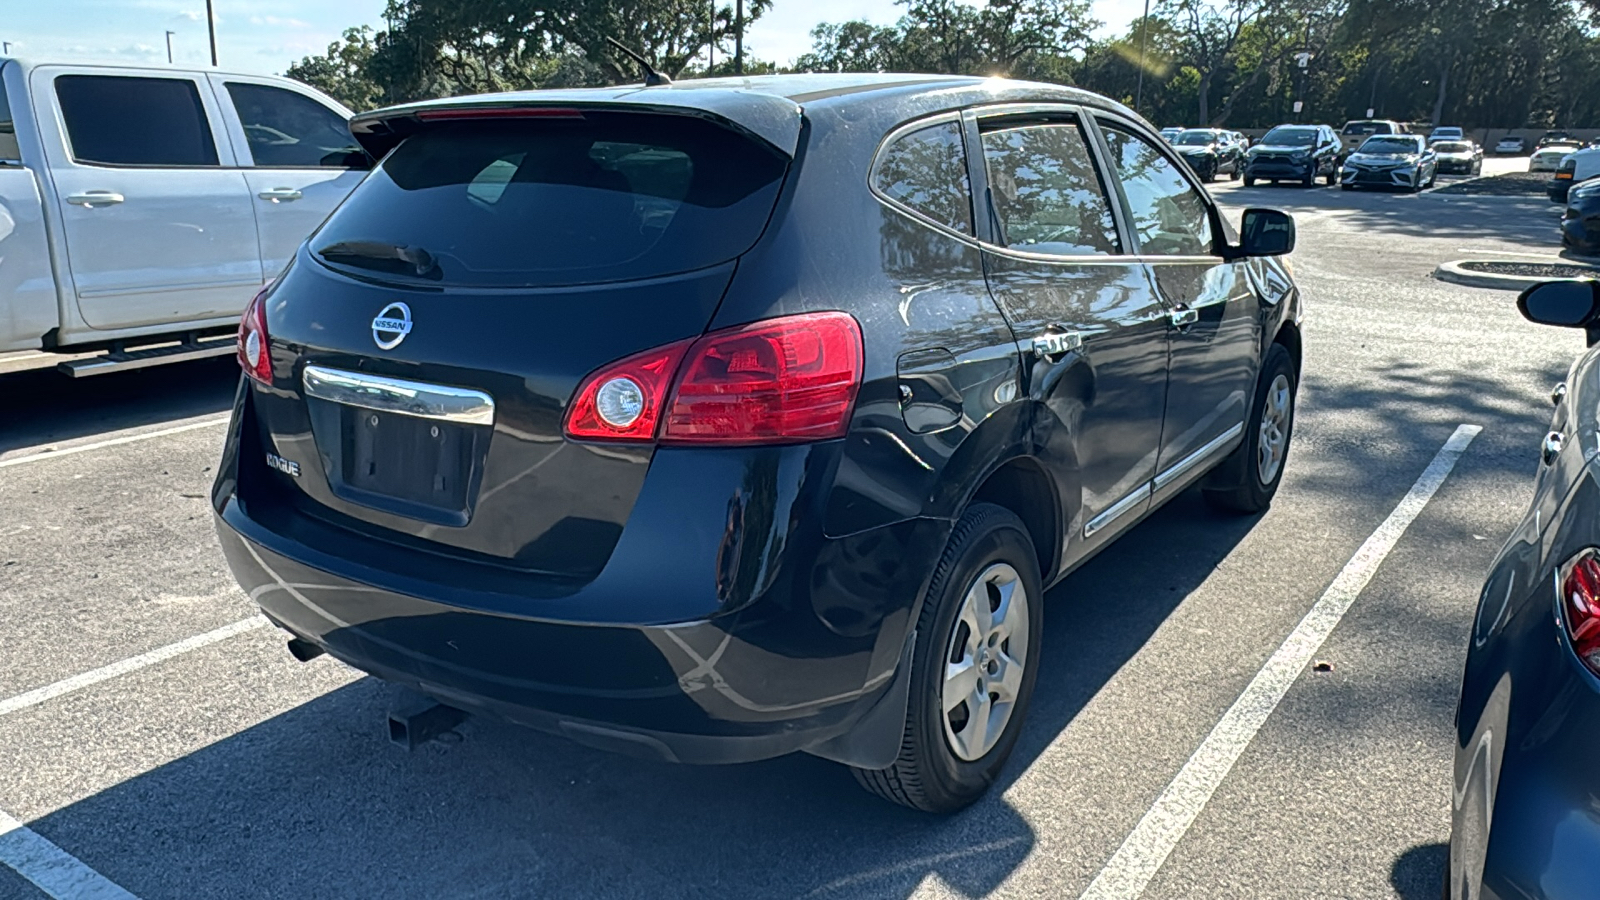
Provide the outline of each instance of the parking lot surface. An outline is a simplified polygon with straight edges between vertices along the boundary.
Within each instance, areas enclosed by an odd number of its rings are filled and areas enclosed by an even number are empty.
[[[1527,502],[1551,388],[1582,348],[1582,336],[1527,324],[1515,312],[1513,295],[1439,283],[1430,276],[1439,261],[1492,252],[1552,253],[1558,210],[1542,198],[1409,196],[1219,183],[1213,191],[1229,210],[1272,205],[1295,213],[1300,233],[1293,264],[1308,310],[1301,410],[1285,480],[1271,512],[1254,519],[1211,514],[1195,492],[1180,497],[1050,592],[1037,694],[1006,782],[970,811],[940,819],[883,804],[858,790],[844,768],[805,755],[733,767],[690,768],[609,755],[517,727],[479,719],[408,755],[387,742],[384,716],[396,692],[325,657],[300,665],[235,586],[217,549],[206,498],[238,372],[228,359],[70,382],[47,371],[0,375],[0,861],[0,897],[80,896],[193,897],[1078,897],[1095,884],[1096,896],[1437,898],[1446,854],[1455,694],[1480,578]],[[1123,847],[1143,819],[1296,627],[1377,531],[1394,538],[1325,639],[1233,761],[1154,865]],[[1463,424],[1471,441],[1400,530],[1381,528]],[[13,870],[54,877],[45,893]]]

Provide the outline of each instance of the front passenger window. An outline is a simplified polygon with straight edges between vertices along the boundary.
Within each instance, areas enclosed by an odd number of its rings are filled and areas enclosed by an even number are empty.
[[[1143,255],[1182,256],[1201,256],[1213,253],[1213,235],[1209,207],[1204,199],[1172,162],[1155,147],[1138,136],[1109,125],[1103,130],[1131,211],[1133,228]]]

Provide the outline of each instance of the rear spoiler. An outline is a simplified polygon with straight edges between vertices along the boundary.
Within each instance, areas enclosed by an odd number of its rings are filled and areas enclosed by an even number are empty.
[[[628,88],[518,92],[454,98],[394,106],[356,115],[349,123],[353,136],[373,158],[381,158],[408,136],[443,120],[580,117],[584,110],[682,115],[704,118],[757,139],[792,158],[797,150],[802,119],[800,105],[785,97],[723,88]]]

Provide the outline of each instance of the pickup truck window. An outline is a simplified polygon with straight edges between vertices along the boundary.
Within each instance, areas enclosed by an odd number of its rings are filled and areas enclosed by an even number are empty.
[[[118,166],[217,167],[220,161],[195,81],[187,79],[80,75],[62,75],[54,83],[75,162]]]
[[[240,82],[228,82],[226,87],[244,130],[255,167],[302,167],[369,168],[372,161],[353,138],[344,117],[315,100],[285,89]]]
[[[9,108],[4,83],[0,80],[0,161],[20,162],[20,151],[15,132],[15,128]]]

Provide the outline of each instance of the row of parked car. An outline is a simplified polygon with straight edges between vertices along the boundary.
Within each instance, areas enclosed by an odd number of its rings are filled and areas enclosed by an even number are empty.
[[[1252,187],[1257,181],[1297,183],[1312,187],[1319,181],[1351,190],[1361,187],[1395,187],[1417,191],[1432,185],[1439,173],[1478,174],[1482,165],[1482,150],[1462,136],[1461,128],[1441,128],[1428,138],[1408,132],[1400,123],[1366,121],[1347,123],[1342,134],[1328,125],[1286,124],[1271,129],[1254,147],[1236,133],[1213,128],[1169,129],[1162,132],[1202,179],[1211,181],[1223,173]]]

